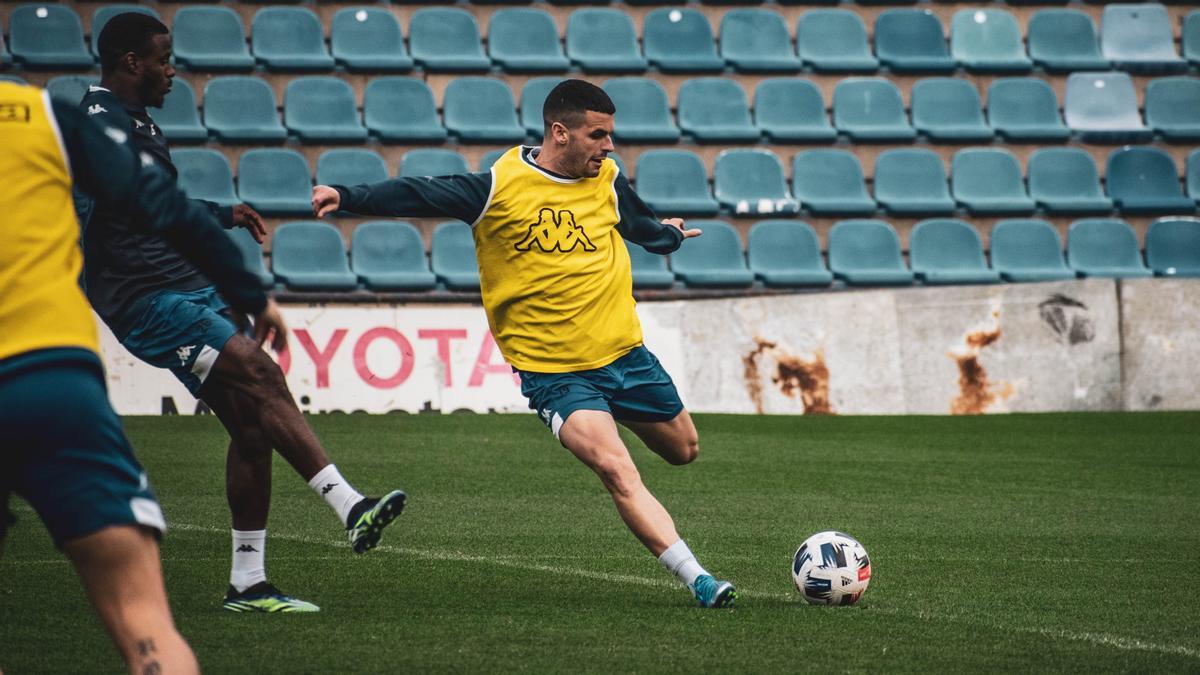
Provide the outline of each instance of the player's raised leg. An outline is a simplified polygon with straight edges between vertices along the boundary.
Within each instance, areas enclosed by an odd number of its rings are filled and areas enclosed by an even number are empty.
[[[699,451],[698,433],[688,412],[684,410],[668,421],[656,422],[620,420],[621,424],[635,433],[648,448],[673,465],[683,465],[691,463],[698,457]]]

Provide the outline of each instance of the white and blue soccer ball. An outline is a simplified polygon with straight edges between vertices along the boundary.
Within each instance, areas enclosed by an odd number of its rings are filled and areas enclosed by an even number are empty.
[[[793,577],[796,587],[806,600],[812,604],[835,605],[851,605],[858,601],[867,589],[872,573],[871,565],[867,552],[860,542],[845,533],[834,531],[824,531],[811,536],[799,547],[794,556],[792,566]]]

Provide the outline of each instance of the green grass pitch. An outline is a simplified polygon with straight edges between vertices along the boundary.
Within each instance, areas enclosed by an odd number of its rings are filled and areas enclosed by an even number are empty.
[[[311,420],[345,474],[363,490],[376,494],[398,485],[410,493],[409,508],[375,552],[353,555],[333,514],[278,457],[267,554],[270,578],[285,590],[323,606],[316,615],[234,615],[218,609],[228,574],[229,537],[223,485],[224,435],[213,418],[131,418],[125,424],[173,525],[161,552],[176,620],[208,672],[325,673],[431,671],[625,672],[1000,671],[1200,671],[1200,413],[1021,415],[966,418],[825,418],[698,415],[701,459],[687,467],[668,466],[627,435],[647,485],[661,498],[703,564],[740,587],[736,610],[701,610],[625,530],[598,481],[560,447],[533,416],[321,416]],[[13,675],[40,672],[119,672],[122,665],[90,611],[73,574],[25,503],[16,499],[17,524],[0,565],[0,669]],[[824,528],[844,530],[862,540],[875,564],[871,587],[856,607],[808,607],[791,585],[789,559],[803,538]]]

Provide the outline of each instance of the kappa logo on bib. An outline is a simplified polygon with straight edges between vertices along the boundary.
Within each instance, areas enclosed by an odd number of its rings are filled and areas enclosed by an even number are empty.
[[[549,208],[542,208],[539,212],[538,221],[530,225],[529,232],[523,240],[514,246],[518,251],[533,251],[535,244],[543,253],[557,252],[568,253],[580,247],[589,252],[595,251],[596,247],[588,237],[582,226],[578,225],[572,212],[564,209],[557,212]]]

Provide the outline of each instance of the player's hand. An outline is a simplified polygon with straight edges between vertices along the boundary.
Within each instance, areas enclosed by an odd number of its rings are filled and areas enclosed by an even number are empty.
[[[287,327],[279,308],[273,299],[268,298],[266,307],[254,318],[254,336],[257,344],[260,348],[269,338],[272,349],[277,352],[281,352],[287,349]]]
[[[702,230],[694,228],[692,229],[684,229],[684,223],[683,219],[677,218],[668,218],[661,221],[664,224],[672,226],[678,229],[682,232],[684,239],[700,236],[702,234]]]
[[[264,242],[266,234],[266,227],[260,215],[253,209],[245,204],[234,205],[232,210],[234,227],[242,227],[248,230],[257,242],[261,244]]]
[[[312,205],[314,213],[318,218],[337,211],[340,205],[340,196],[338,192],[329,186],[319,185],[313,188],[312,199]]]

